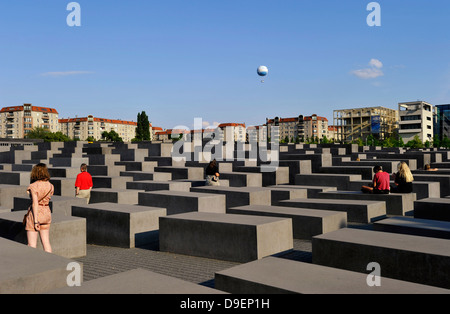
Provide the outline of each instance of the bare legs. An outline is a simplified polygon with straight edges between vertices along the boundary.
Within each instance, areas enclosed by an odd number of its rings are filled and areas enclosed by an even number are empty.
[[[43,244],[44,251],[49,252],[47,253],[52,253],[52,250],[49,239],[49,230],[42,230],[38,231],[27,231],[28,246],[33,247],[31,248],[36,248],[37,245],[38,235],[40,235],[42,246]]]

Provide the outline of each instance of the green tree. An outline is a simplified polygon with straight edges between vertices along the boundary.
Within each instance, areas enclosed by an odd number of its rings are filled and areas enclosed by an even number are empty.
[[[120,137],[118,133],[113,130],[109,131],[111,132],[104,131],[102,134],[102,138],[103,138],[108,141],[119,142],[123,142],[122,138]]]
[[[148,117],[144,110],[140,113],[138,113],[137,118],[136,137],[132,140],[135,141],[149,141],[150,139],[150,125]]]
[[[49,130],[44,128],[37,127],[32,130],[26,135],[26,138],[31,139],[42,139],[46,142],[67,142],[73,140],[59,131],[55,133],[50,132]]]
[[[423,148],[424,146],[423,142],[420,139],[418,135],[414,136],[413,140],[409,141],[405,144],[405,147],[416,148]]]
[[[325,134],[322,139],[320,141],[321,144],[326,144],[330,143],[330,141],[326,136]]]
[[[439,135],[435,135],[433,138],[433,147],[441,147],[441,141]]]
[[[444,136],[441,142],[441,146],[445,148],[450,148],[450,139],[446,136],[448,135],[444,135]]]

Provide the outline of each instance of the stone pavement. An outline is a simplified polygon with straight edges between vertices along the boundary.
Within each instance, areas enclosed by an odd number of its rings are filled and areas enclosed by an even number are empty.
[[[239,263],[164,252],[159,252],[158,243],[156,242],[143,247],[127,249],[122,248],[91,245],[87,245],[87,255],[81,258],[73,259],[83,264],[84,281],[87,281],[114,274],[138,268],[142,268],[166,275],[209,287],[214,287],[214,276],[215,272],[220,271],[240,264]],[[307,262],[311,262],[311,241],[294,239],[294,249],[279,256],[279,257]]]
[[[73,259],[83,264],[83,281],[87,281],[114,274],[138,268],[141,268],[153,271],[157,273],[173,277],[208,287],[214,288],[214,280],[215,272],[227,269],[240,264],[240,263],[164,252],[159,251],[159,245],[157,239],[152,243],[144,246],[129,249],[125,248],[111,247],[92,245],[87,245],[87,255],[81,258]],[[294,239],[294,245],[293,250],[278,254],[277,257],[304,262],[312,263],[312,240],[306,240]],[[372,229],[372,224],[351,223],[348,227],[362,229]]]

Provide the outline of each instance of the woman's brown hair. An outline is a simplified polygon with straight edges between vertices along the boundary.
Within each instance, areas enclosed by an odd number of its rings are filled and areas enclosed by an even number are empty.
[[[49,181],[50,179],[50,175],[47,168],[46,164],[40,163],[39,163],[32,168],[30,176],[31,182],[40,181],[38,180]]]

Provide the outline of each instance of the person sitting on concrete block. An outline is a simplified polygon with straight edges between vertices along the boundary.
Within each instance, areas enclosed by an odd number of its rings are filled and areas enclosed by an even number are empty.
[[[398,171],[395,175],[395,187],[393,187],[392,192],[393,193],[412,193],[413,191],[413,187],[412,183],[414,180],[414,178],[408,166],[405,162],[401,162],[398,166]]]
[[[211,161],[207,167],[205,172],[206,176],[206,186],[220,186],[219,177],[220,176],[217,163],[215,159]]]
[[[381,166],[378,165],[373,168],[373,172],[375,173],[372,184],[369,186],[363,186],[361,190],[365,193],[382,194],[389,194],[390,192],[390,177],[388,173],[383,171]]]

